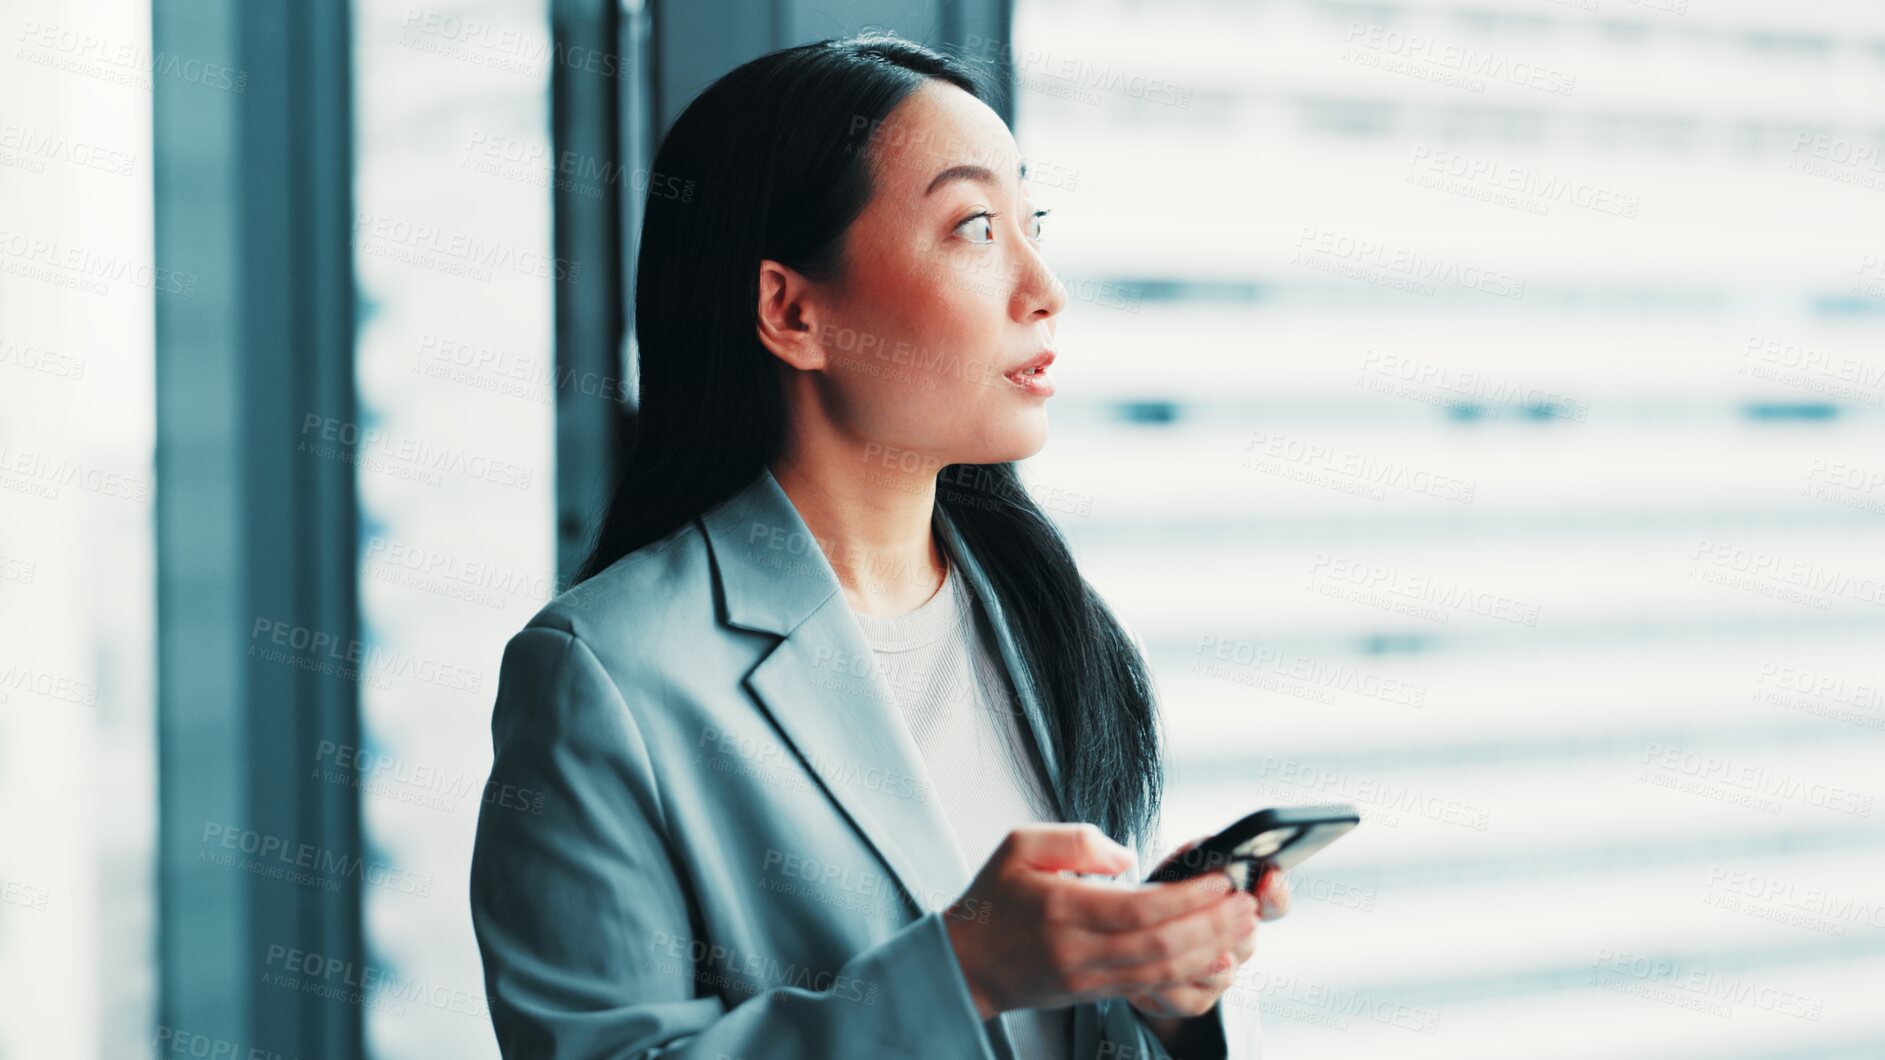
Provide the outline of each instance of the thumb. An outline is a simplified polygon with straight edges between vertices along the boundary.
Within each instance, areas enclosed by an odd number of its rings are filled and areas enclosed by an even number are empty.
[[[1064,870],[1082,873],[1117,874],[1134,864],[1135,854],[1109,837],[1096,826],[1089,823],[1051,823],[1023,827],[1010,834],[1011,854],[1014,860],[1030,868],[1042,871]]]

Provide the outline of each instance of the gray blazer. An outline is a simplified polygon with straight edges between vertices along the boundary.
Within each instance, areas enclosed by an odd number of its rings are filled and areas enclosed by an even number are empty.
[[[731,498],[550,602],[505,646],[492,721],[495,760],[477,828],[469,894],[496,1034],[506,1057],[551,1060],[586,1058],[964,1058],[1014,1060],[1014,1044],[999,1019],[979,1020],[945,929],[945,914],[978,870],[959,856],[920,755],[853,619],[831,565],[769,470]],[[937,528],[983,608],[1036,744],[1050,791],[1059,791],[1059,769],[1042,727],[1039,701],[984,574],[941,509]],[[1120,998],[1076,1007],[1076,1059],[1141,1060],[1166,1054],[1129,1004]],[[1231,1058],[1256,1057],[1255,1011],[1227,996],[1218,1007]]]

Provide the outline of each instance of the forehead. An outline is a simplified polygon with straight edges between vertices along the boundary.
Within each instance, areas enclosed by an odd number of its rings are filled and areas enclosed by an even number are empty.
[[[910,202],[924,197],[933,177],[947,169],[962,165],[978,165],[990,170],[1005,184],[1014,180],[1019,160],[1018,148],[1005,122],[986,104],[952,84],[933,79],[901,101],[870,134],[871,167],[879,189]]]

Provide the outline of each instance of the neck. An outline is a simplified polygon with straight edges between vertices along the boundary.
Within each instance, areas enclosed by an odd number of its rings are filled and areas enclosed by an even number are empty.
[[[926,460],[915,470],[905,470],[898,460],[860,459],[854,454],[869,451],[860,443],[788,448],[771,466],[772,473],[816,539],[856,612],[890,617],[908,613],[933,597],[943,581],[947,561],[932,529],[937,466]]]

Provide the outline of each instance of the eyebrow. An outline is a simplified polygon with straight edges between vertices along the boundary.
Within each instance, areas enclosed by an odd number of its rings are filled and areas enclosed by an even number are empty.
[[[928,196],[940,186],[953,180],[971,180],[993,187],[997,184],[995,176],[988,168],[972,164],[961,164],[945,169],[933,178],[924,194]],[[1024,159],[1018,164],[1017,171],[1019,179],[1025,182],[1027,178],[1027,163]]]

